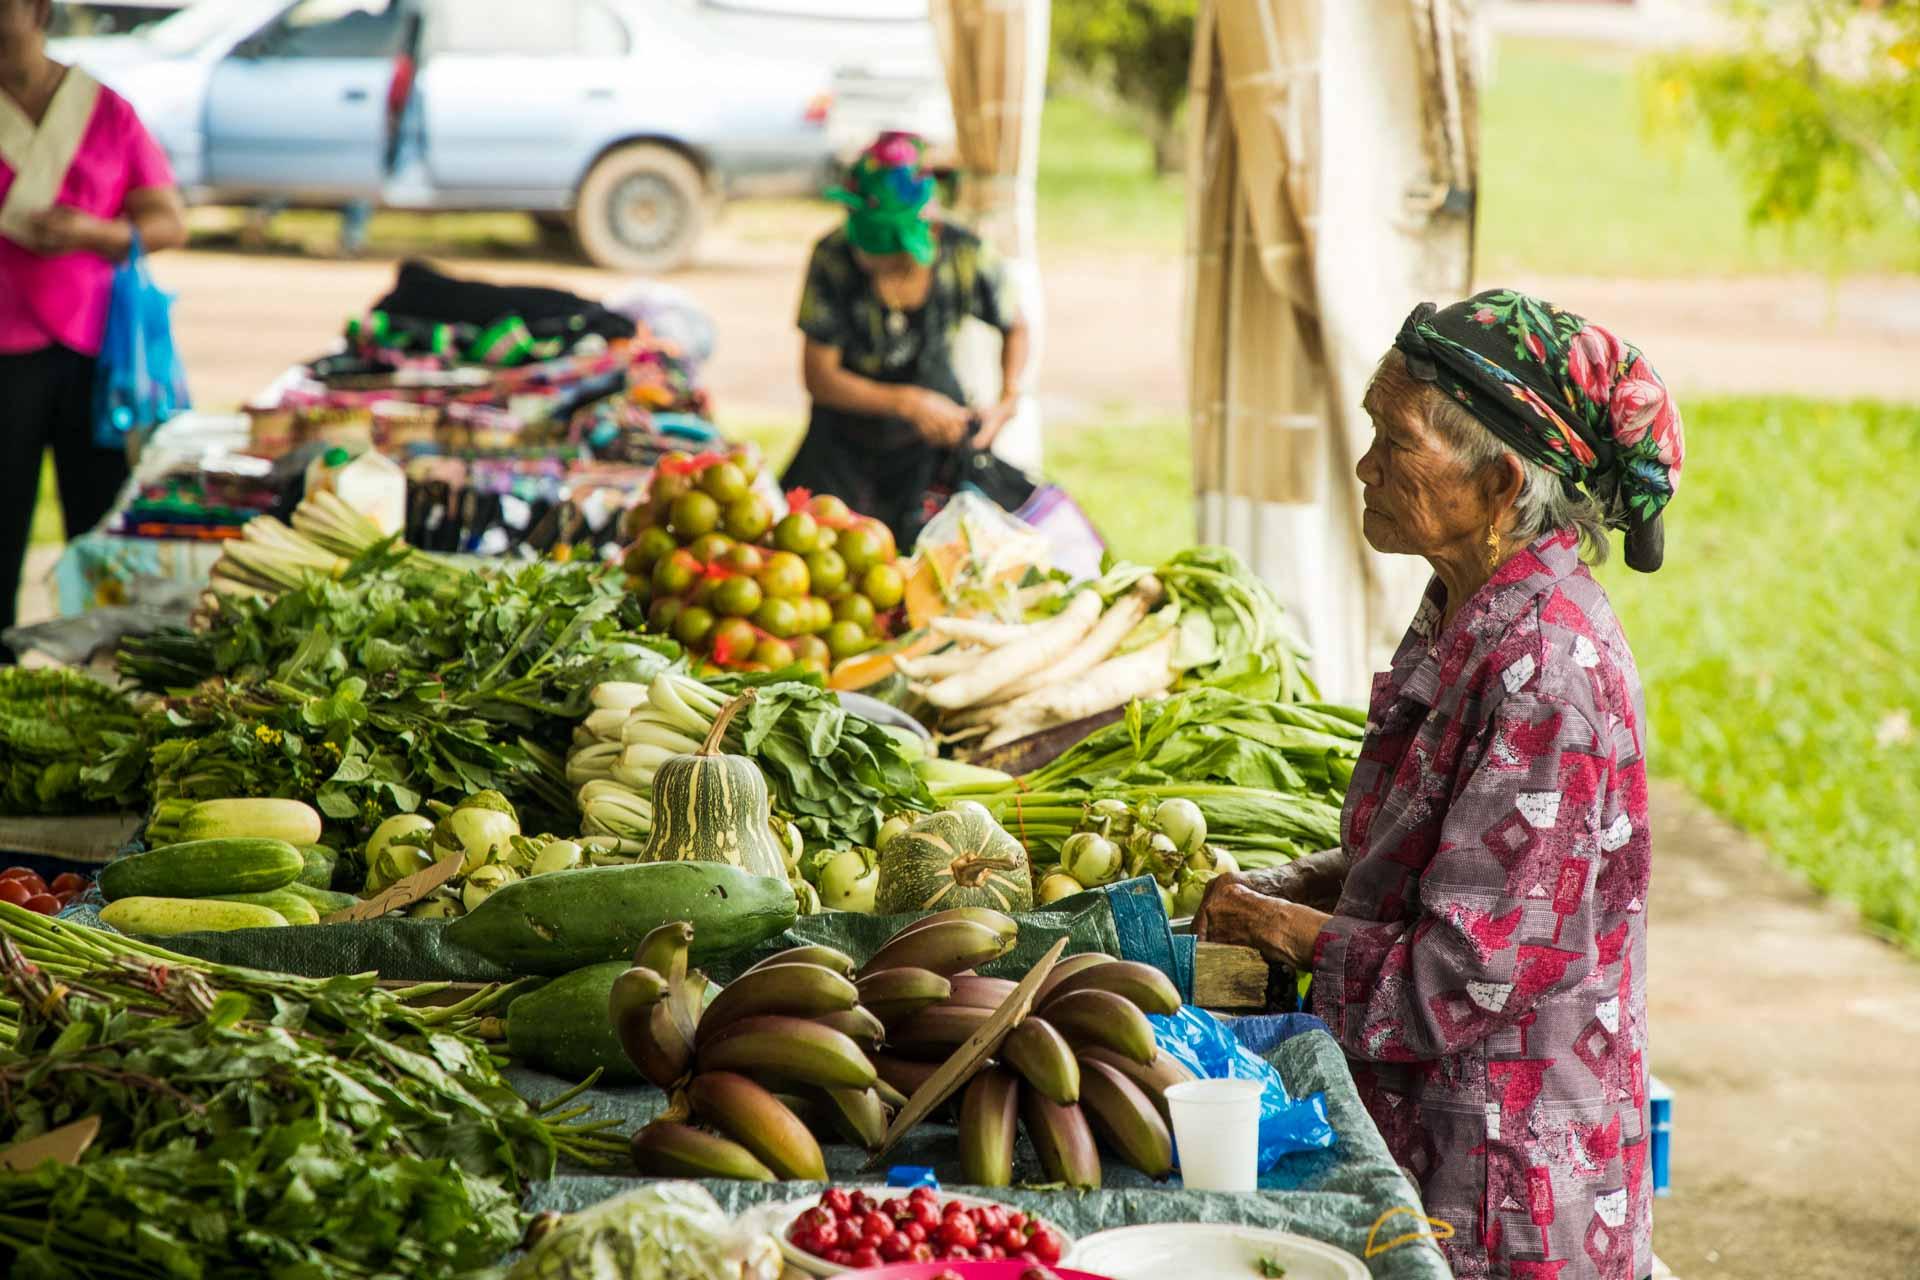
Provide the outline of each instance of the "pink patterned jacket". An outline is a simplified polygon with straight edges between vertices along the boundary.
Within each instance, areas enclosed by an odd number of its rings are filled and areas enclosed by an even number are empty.
[[[1388,672],[1375,678],[1365,742],[1346,803],[1342,832],[1351,867],[1338,908],[1317,939],[1312,1001],[1351,1059],[1361,1094],[1396,1158],[1420,1181],[1428,1214],[1455,1227],[1444,1251],[1459,1278],[1642,1280],[1652,1270],[1645,1004],[1645,910],[1650,868],[1641,689],[1633,659],[1604,592],[1580,562],[1572,533],[1551,534],[1514,555],[1436,638],[1445,590],[1434,582]]]

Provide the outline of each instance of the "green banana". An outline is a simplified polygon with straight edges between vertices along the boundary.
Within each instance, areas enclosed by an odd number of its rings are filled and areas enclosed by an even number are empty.
[[[852,981],[822,966],[802,963],[776,965],[747,972],[721,990],[701,1016],[695,1038],[696,1047],[706,1043],[721,1031],[741,1019],[767,1015],[784,1015],[807,1018],[854,1008],[859,996]]]
[[[985,964],[1011,950],[1011,939],[990,927],[969,919],[950,919],[942,922],[909,929],[897,934],[880,948],[861,970],[863,976],[890,969],[913,966],[949,976]]]
[[[695,1116],[743,1146],[782,1179],[824,1181],[826,1176],[822,1151],[802,1120],[759,1084],[734,1072],[712,1071],[695,1075],[686,1087],[686,1098]]]
[[[721,1070],[769,1074],[798,1083],[826,1087],[869,1088],[876,1079],[875,1068],[858,1046],[842,1033],[801,1018],[776,1014],[739,1019],[698,1049],[697,1062],[701,1071]]]
[[[875,1061],[876,1070],[880,1077],[876,1081],[873,1089],[884,1104],[891,1109],[897,1111],[905,1107],[909,1100],[909,1096],[902,1092],[889,1082],[884,1071],[880,1068],[879,1055],[870,1054],[870,1059]]]
[[[868,1010],[859,1006],[815,1016],[813,1020],[818,1024],[829,1027],[846,1035],[865,1051],[870,1052],[878,1048],[884,1039],[886,1033],[884,1025]]]
[[[953,986],[945,976],[926,969],[915,967],[897,967],[877,971],[858,978],[855,984],[860,1004],[886,1024],[892,1024],[930,1006],[947,1001]]]
[[[1029,1138],[1049,1179],[1082,1189],[1097,1189],[1101,1184],[1101,1165],[1093,1134],[1079,1105],[1059,1106],[1032,1088],[1021,1088],[1020,1093],[1021,1110]]]
[[[1151,1063],[1157,1051],[1151,1025],[1138,1007],[1122,997],[1106,991],[1082,990],[1057,997],[1046,1004],[1045,1017],[1076,1047],[1087,1045],[1105,1047],[1126,1055],[1143,1065]]]
[[[694,935],[693,925],[685,921],[672,921],[659,926],[646,935],[634,952],[633,961],[635,965],[651,969],[662,976],[671,985],[676,985],[685,979]]]
[[[1081,1078],[1081,1106],[1096,1132],[1126,1163],[1153,1178],[1163,1178],[1172,1171],[1172,1143],[1168,1127],[1148,1095],[1115,1067],[1093,1060],[1085,1064]]]
[[[836,948],[823,945],[810,945],[788,949],[778,953],[752,966],[746,973],[776,965],[794,963],[817,964],[851,979],[854,975],[858,966],[852,958]]]
[[[919,1062],[888,1054],[875,1054],[872,1061],[880,1081],[908,1099],[937,1072],[940,1064]]]
[[[1041,1005],[1079,990],[1102,990],[1125,998],[1148,1014],[1170,1015],[1178,1011],[1182,1002],[1171,980],[1159,970],[1148,964],[1125,961],[1086,967],[1070,975],[1051,988]]]
[[[1113,957],[1099,952],[1087,952],[1064,957],[1054,965],[1035,993],[1035,1008],[1039,1007],[1067,979],[1092,967],[1118,962]]]
[[[888,1108],[875,1087],[863,1090],[832,1088],[823,1091],[823,1108],[829,1115],[838,1131],[848,1141],[869,1151],[878,1150],[885,1140],[890,1116]]]
[[[1018,923],[1013,917],[993,909],[981,907],[959,907],[936,912],[913,921],[895,933],[894,938],[900,938],[927,928],[940,926],[953,921],[966,921],[982,925],[991,929],[1011,947],[1018,934]]]
[[[1014,981],[969,974],[956,976],[951,979],[952,992],[946,1003],[997,1010],[1011,996],[1018,985]]]
[[[675,1016],[671,1000],[662,1000],[647,1008],[628,1011],[614,1018],[614,1028],[626,1055],[650,1082],[662,1089],[670,1089],[685,1077],[693,1052],[691,1043]]]
[[[968,1085],[962,1097],[958,1128],[963,1176],[971,1185],[1001,1187],[1012,1184],[1014,1150],[1018,1124],[1020,1087],[1014,1075],[1002,1069],[989,1068],[978,1073]]]
[[[1084,1073],[1089,1064],[1098,1063],[1110,1066],[1138,1087],[1156,1107],[1165,1123],[1171,1124],[1171,1114],[1164,1092],[1170,1085],[1193,1079],[1192,1074],[1172,1056],[1163,1051],[1158,1052],[1150,1064],[1142,1065],[1126,1055],[1104,1048],[1084,1047],[1077,1052]]]
[[[609,992],[609,1013],[616,1023],[625,1017],[640,1014],[665,999],[669,992],[668,983],[656,970],[635,965],[620,973],[615,979]]]
[[[1081,1077],[1080,1067],[1067,1041],[1055,1027],[1039,1017],[1028,1017],[1015,1027],[1003,1041],[999,1052],[1002,1060],[1017,1072],[1025,1082],[1057,1104],[1065,1105],[1078,1101]]]
[[[657,1120],[638,1131],[630,1143],[636,1170],[649,1176],[681,1178],[723,1178],[759,1181],[775,1181],[777,1176],[744,1147],[732,1140],[676,1122]]]
[[[943,1004],[930,1007],[900,1022],[888,1030],[888,1046],[901,1053],[944,1059],[965,1042],[994,1016],[993,1010]]]

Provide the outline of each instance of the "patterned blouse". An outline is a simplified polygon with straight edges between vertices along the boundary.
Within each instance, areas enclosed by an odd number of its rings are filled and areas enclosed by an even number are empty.
[[[1352,1061],[1362,1096],[1397,1159],[1419,1179],[1428,1214],[1455,1227],[1443,1250],[1461,1280],[1640,1280],[1651,1272],[1651,1192],[1648,1164],[1645,908],[1650,870],[1642,701],[1636,666],[1604,592],[1579,561],[1573,534],[1547,535],[1511,558],[1436,638],[1445,590],[1435,581],[1387,672],[1375,678],[1365,742],[1342,817],[1350,870],[1338,908],[1317,939],[1312,999]]]
[[[856,260],[843,228],[820,239],[811,257],[799,311],[799,327],[809,340],[840,350],[844,368],[862,376],[888,382],[913,381],[924,357],[935,367],[951,370],[953,343],[967,317],[974,317],[1005,333],[1019,321],[1019,307],[999,257],[969,230],[945,222],[938,229],[932,282],[925,303],[911,312],[891,311],[881,300]]]

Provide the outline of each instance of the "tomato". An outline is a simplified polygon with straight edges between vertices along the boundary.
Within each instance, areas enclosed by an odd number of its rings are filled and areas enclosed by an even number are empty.
[[[849,1212],[851,1200],[847,1191],[842,1188],[830,1188],[822,1194],[819,1205],[837,1217],[843,1217]]]
[[[918,1222],[909,1222],[901,1229],[912,1244],[924,1243],[928,1237],[927,1227]]]
[[[932,1247],[928,1244],[923,1242],[915,1245],[909,1257],[912,1261],[921,1263],[933,1261],[936,1256]]]
[[[878,1211],[878,1205],[863,1191],[854,1191],[849,1198],[849,1211],[854,1214],[863,1215]]]
[[[1028,1234],[1024,1227],[1009,1226],[998,1235],[998,1242],[1002,1248],[1011,1253],[1016,1253],[1027,1247],[1028,1239]]]
[[[74,873],[68,872],[58,875],[52,883],[51,890],[57,894],[64,892],[72,892],[76,893],[84,891],[88,883],[87,877]]]
[[[881,1266],[882,1258],[878,1250],[872,1247],[864,1247],[852,1253],[850,1265],[857,1269],[871,1268]]]
[[[23,904],[26,909],[43,915],[50,916],[57,914],[61,905],[56,897],[42,892],[31,897]]]
[[[1004,1248],[996,1244],[990,1244],[980,1246],[987,1260],[1002,1260],[1007,1256]]]
[[[1008,1215],[1006,1225],[1015,1228],[1023,1228],[1027,1225],[1029,1220],[1027,1215],[1020,1211],[1015,1211]]]
[[[816,1224],[812,1229],[815,1240],[819,1248],[815,1252],[832,1249],[839,1245],[842,1239],[842,1231],[838,1222],[829,1217],[826,1221]]]
[[[891,1219],[877,1212],[870,1212],[861,1219],[861,1233],[864,1238],[877,1242],[893,1233],[894,1227]]]
[[[880,1206],[880,1211],[896,1221],[909,1217],[908,1201],[903,1198],[895,1197],[885,1200]]]
[[[844,1267],[850,1267],[852,1260],[852,1251],[842,1248],[834,1248],[828,1250],[821,1255],[834,1264]]]
[[[0,879],[10,880],[25,886],[31,894],[40,894],[46,892],[46,885],[39,875],[27,868],[15,867],[0,875]]]
[[[922,1227],[931,1235],[942,1224],[939,1209],[933,1199],[915,1201],[912,1206],[912,1217],[914,1222]]]
[[[950,1213],[941,1224],[938,1237],[944,1245],[957,1249],[971,1249],[978,1244],[978,1235],[976,1225],[963,1211],[956,1213]]]
[[[1051,1265],[1059,1261],[1062,1251],[1061,1240],[1050,1229],[1043,1227],[1034,1232],[1029,1241],[1029,1248],[1041,1263]]]
[[[29,888],[20,882],[10,879],[0,879],[0,899],[12,905],[23,906],[33,895]]]

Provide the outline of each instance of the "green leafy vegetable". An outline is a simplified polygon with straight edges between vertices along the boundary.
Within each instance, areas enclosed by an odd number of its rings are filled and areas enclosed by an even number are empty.
[[[1286,1270],[1274,1256],[1267,1255],[1261,1257],[1256,1263],[1256,1268],[1259,1275],[1267,1280],[1279,1280],[1285,1276]]]
[[[143,801],[144,760],[136,751],[120,755],[112,768],[95,767],[102,757],[137,741],[138,718],[126,697],[85,675],[65,670],[0,667],[0,813],[19,815],[60,814],[139,809]]]

